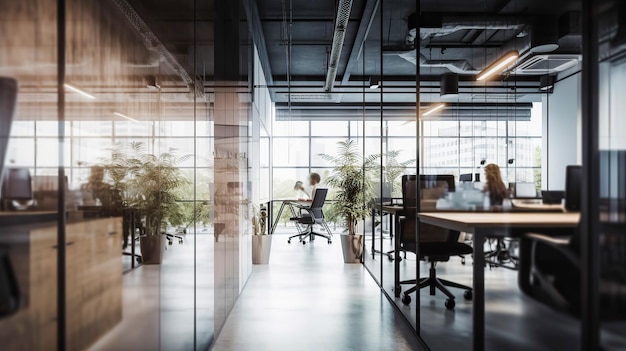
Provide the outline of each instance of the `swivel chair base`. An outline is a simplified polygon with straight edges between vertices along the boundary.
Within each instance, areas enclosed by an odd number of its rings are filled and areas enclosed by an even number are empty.
[[[420,279],[419,285],[419,289],[430,287],[430,295],[433,296],[436,294],[436,289],[438,289],[446,295],[445,307],[448,309],[454,309],[455,305],[455,296],[451,293],[447,287],[457,288],[465,290],[464,297],[467,300],[471,300],[473,296],[473,290],[471,287],[447,280],[437,278],[436,273],[435,262],[431,262],[431,266],[429,272],[429,277]],[[411,302],[410,294],[417,291],[417,286],[414,286],[403,293],[402,302],[405,305],[409,305]],[[408,280],[406,281],[401,281],[400,284],[416,284],[416,280]]]
[[[290,244],[292,239],[297,237],[302,244],[305,245],[307,237],[310,241],[314,241],[316,236],[321,237],[327,240],[328,244],[332,244],[332,234],[330,234],[330,230],[328,235],[317,233],[311,230],[308,231],[308,232],[291,236],[287,239]]]

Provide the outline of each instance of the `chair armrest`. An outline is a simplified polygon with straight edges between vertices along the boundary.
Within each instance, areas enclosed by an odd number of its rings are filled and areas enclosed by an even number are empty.
[[[548,236],[536,233],[528,233],[523,237],[532,241],[533,246],[538,243],[543,244],[550,247],[554,249],[560,253],[577,268],[580,268],[580,258],[568,247],[569,239],[560,238]]]

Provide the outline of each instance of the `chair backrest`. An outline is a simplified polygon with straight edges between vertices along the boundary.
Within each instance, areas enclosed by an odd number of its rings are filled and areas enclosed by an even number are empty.
[[[310,211],[311,215],[315,218],[323,218],[323,206],[329,189],[323,188],[317,188],[313,199],[310,207]]]
[[[403,211],[407,219],[403,223],[401,243],[415,243],[416,209],[417,201],[416,197],[417,189],[417,179],[416,175],[403,175],[402,180]],[[444,196],[446,192],[455,190],[454,179],[454,175],[420,175],[420,191],[422,201],[439,199]],[[425,224],[420,224],[420,239],[422,242],[445,241],[451,240],[450,231],[439,227]]]
[[[581,207],[582,176],[582,166],[575,166],[571,165],[566,167],[566,178],[565,201],[565,209],[568,211],[580,211]]]

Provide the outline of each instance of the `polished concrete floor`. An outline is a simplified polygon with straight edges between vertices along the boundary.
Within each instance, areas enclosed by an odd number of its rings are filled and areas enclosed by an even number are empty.
[[[215,351],[342,351],[419,350],[417,340],[407,322],[393,309],[392,305],[382,294],[367,271],[359,264],[343,264],[341,244],[337,234],[332,245],[328,245],[324,239],[305,245],[297,243],[287,244],[287,236],[275,235],[273,239],[270,265],[255,266],[248,283],[230,315],[214,346]]]
[[[124,268],[126,272],[123,277],[123,320],[114,328],[91,347],[90,351],[152,351],[161,350],[165,351],[204,350],[214,341],[214,298],[213,277],[214,271],[213,244],[214,236],[205,232],[196,235],[192,233],[186,235],[182,246],[176,242],[168,247],[162,265],[143,265],[130,271],[130,257],[124,257]],[[194,261],[194,254],[198,255]]]
[[[553,310],[529,298],[520,292],[517,283],[517,272],[502,268],[486,268],[485,274],[486,302],[486,350],[524,351],[528,350],[539,351],[578,350],[580,342],[580,321]],[[436,296],[430,296],[427,289],[420,291],[420,334],[432,351],[471,350],[472,316],[472,303],[463,299],[463,290],[452,288],[451,292],[456,296],[456,307],[452,310],[448,310],[444,307],[445,295],[437,290]],[[469,256],[464,266],[459,258],[453,258],[448,262],[440,263],[437,268],[438,277],[471,286],[472,282],[472,260]],[[365,255],[366,264],[382,284],[389,295],[393,297],[393,262],[377,254],[373,259],[371,255]],[[626,350],[626,323],[605,324],[602,333],[603,346],[605,350]],[[408,254],[407,259],[401,262],[401,279],[415,279],[416,255]],[[412,293],[413,302],[406,307],[398,297],[394,299],[397,306],[411,323],[415,326],[416,316],[416,294]],[[426,263],[420,262],[420,276],[427,276],[429,267]],[[392,249],[392,240],[386,236],[383,242],[384,251]],[[366,241],[366,246],[371,254],[371,234]],[[377,246],[378,250],[380,238],[377,234]],[[410,288],[406,284],[403,289]]]

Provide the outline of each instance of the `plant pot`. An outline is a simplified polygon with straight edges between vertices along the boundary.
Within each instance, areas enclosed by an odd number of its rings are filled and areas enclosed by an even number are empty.
[[[140,244],[142,259],[143,264],[162,264],[165,248],[165,241],[162,235],[148,235],[140,238]]]
[[[364,236],[361,234],[340,234],[344,261],[344,263],[348,264],[361,263],[363,251],[363,244]]]
[[[272,235],[252,235],[252,260],[253,264],[268,264],[269,262],[271,247],[272,239]]]

